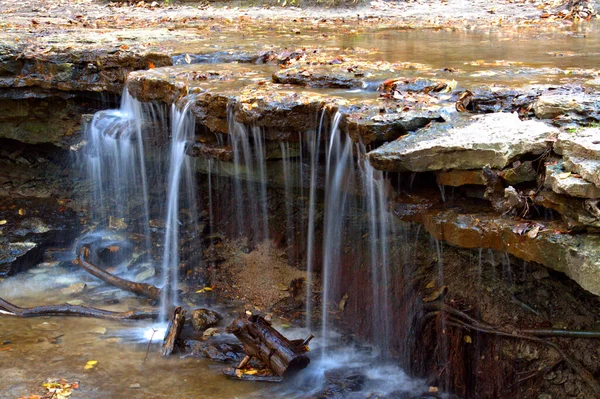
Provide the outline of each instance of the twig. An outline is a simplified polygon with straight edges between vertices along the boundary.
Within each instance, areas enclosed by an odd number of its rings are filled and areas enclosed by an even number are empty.
[[[144,359],[143,360],[142,364],[144,364],[148,356],[150,347],[151,345],[154,334],[159,330],[157,329],[152,328],[152,333],[149,341],[147,347]]]

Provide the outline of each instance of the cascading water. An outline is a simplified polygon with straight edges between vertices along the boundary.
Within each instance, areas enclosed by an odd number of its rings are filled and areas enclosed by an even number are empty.
[[[228,114],[230,143],[234,153],[234,181],[233,186],[236,203],[236,221],[239,236],[243,236],[246,220],[251,227],[250,234],[255,242],[260,242],[269,238],[267,205],[266,157],[263,134],[260,128],[256,127],[249,129],[244,125],[235,121],[232,107],[228,107]]]
[[[145,145],[141,130],[145,114],[153,114],[151,105],[144,107],[125,91],[123,95],[120,108],[116,110],[98,111],[85,131],[86,151],[83,161],[88,174],[89,181],[92,183],[90,208],[92,221],[97,224],[98,230],[116,224],[123,226],[138,222],[135,230],[146,235],[146,251],[150,250],[149,209],[149,201],[147,179]]]
[[[158,142],[168,136],[165,109],[152,104],[143,104],[132,98],[125,89],[120,107],[116,110],[107,110],[96,113],[85,134],[87,143],[83,161],[92,184],[90,208],[93,222],[97,225],[96,234],[103,235],[103,229],[127,230],[128,235],[138,234],[144,237],[141,250],[150,258],[152,249],[151,212],[157,218],[165,218],[165,232],[161,274],[162,278],[161,319],[166,321],[166,311],[168,306],[177,302],[177,294],[181,221],[179,215],[181,209],[186,206],[187,212],[186,227],[193,239],[198,230],[197,222],[198,216],[195,197],[196,191],[193,162],[184,152],[186,142],[194,137],[195,121],[189,109],[193,101],[193,97],[184,98],[182,108],[172,107],[170,118],[170,145],[154,147],[153,154],[148,153],[148,140],[155,139],[154,132],[159,132]],[[168,188],[166,198],[163,193],[149,192],[149,182],[164,182]],[[149,168],[146,164],[148,158],[155,158],[157,166]],[[152,212],[151,203],[166,204],[166,210],[159,204]],[[168,169],[164,168],[160,160],[168,158]]]
[[[336,113],[333,118],[326,146],[326,184],[325,189],[323,253],[322,285],[323,285],[321,320],[322,337],[326,340],[328,336],[329,322],[329,303],[340,281],[339,276],[345,219],[348,212],[348,202],[349,197],[348,190],[351,186],[354,178],[353,145],[351,140],[343,135],[339,129],[339,123],[341,119],[341,113]],[[323,351],[327,349],[327,344],[323,344]]]
[[[180,200],[180,191],[182,183],[185,183],[187,206],[192,225],[191,231],[197,233],[197,216],[195,194],[195,181],[193,174],[192,162],[185,152],[186,143],[193,139],[195,131],[195,118],[189,110],[194,101],[194,96],[183,99],[183,105],[180,109],[173,105],[171,115],[171,137],[167,200],[166,226],[162,264],[162,273],[164,280],[162,292],[160,316],[161,320],[166,320],[168,307],[177,303],[177,288],[179,277],[180,254],[179,233],[181,221],[179,220]]]

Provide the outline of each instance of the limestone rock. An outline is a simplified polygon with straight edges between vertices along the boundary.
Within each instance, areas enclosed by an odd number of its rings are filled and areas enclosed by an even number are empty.
[[[465,117],[449,123],[435,124],[422,129],[413,134],[401,137],[370,152],[369,159],[375,168],[387,171],[410,171],[419,172],[456,169],[481,169],[487,165],[494,169],[502,169],[519,157],[526,154],[540,154],[549,149],[549,142],[552,136],[558,134],[558,130],[541,122],[531,120],[521,121],[516,114],[498,113]]]
[[[200,308],[194,310],[191,315],[191,320],[193,328],[197,331],[205,331],[206,329],[215,325],[223,318],[219,313],[208,309]]]
[[[554,146],[554,151],[559,154],[563,155],[564,161],[564,166],[566,170],[581,175],[584,179],[593,183],[600,189],[600,128],[590,128],[576,131],[572,133],[565,132],[560,134]]]
[[[560,117],[565,118],[572,121],[581,122],[591,119],[600,120],[600,102],[598,97],[582,92],[577,93],[568,93],[546,94],[540,96],[534,104],[533,108],[536,116],[541,119],[552,119]]]
[[[551,189],[558,194],[563,194],[575,197],[584,198],[600,198],[600,189],[593,184],[579,177],[576,177],[569,172],[565,172],[562,166],[562,162],[559,162],[554,165],[546,165],[546,169],[544,185],[547,188]]]

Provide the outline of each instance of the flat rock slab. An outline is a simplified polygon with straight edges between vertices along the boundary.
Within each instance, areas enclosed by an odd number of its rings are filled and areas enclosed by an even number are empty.
[[[548,150],[552,137],[558,134],[559,130],[542,122],[531,120],[521,121],[516,114],[498,113],[465,117],[447,123],[434,124],[384,145],[369,153],[369,159],[375,168],[386,171],[407,171],[420,172],[457,169],[480,169],[487,165],[495,169],[502,169],[515,159],[526,154],[538,155]]]
[[[596,187],[600,188],[600,128],[588,128],[569,133],[565,132],[560,134],[557,141],[554,146],[554,151],[563,156],[564,162],[564,166],[566,170],[580,175],[586,180],[593,183]]]

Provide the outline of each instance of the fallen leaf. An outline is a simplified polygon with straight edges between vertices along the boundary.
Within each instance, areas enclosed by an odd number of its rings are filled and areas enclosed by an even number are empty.
[[[89,360],[84,367],[85,370],[93,369],[98,362],[99,361],[93,360]]]
[[[571,176],[571,172],[562,172],[564,173],[560,173],[556,176],[560,179],[565,179]]]
[[[471,344],[472,343],[472,339],[471,336],[467,335],[465,335],[464,338],[464,342],[467,343]]]
[[[22,216],[26,215],[26,210],[24,208],[20,208],[18,211],[18,213],[21,217]]]

